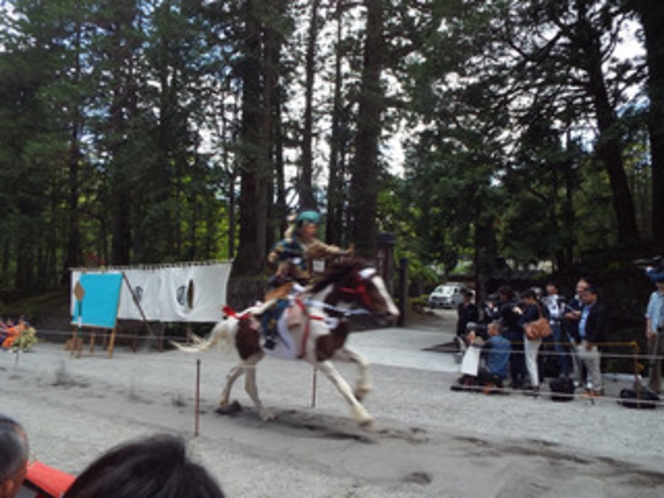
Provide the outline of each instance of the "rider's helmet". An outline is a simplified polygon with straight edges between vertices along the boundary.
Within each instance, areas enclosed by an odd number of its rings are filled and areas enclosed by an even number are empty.
[[[296,218],[296,223],[298,227],[302,226],[305,222],[314,224],[319,225],[321,220],[321,215],[316,211],[310,210],[306,210],[299,213]]]

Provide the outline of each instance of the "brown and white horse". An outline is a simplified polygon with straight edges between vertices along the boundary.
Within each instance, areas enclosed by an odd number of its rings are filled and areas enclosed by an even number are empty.
[[[371,390],[368,372],[369,363],[365,358],[344,346],[350,331],[346,318],[355,312],[369,313],[386,324],[398,317],[399,312],[388,292],[382,279],[375,270],[359,260],[345,260],[333,265],[321,280],[293,298],[285,313],[293,315],[284,319],[288,326],[290,343],[296,351],[291,358],[303,360],[320,369],[336,387],[350,405],[354,419],[361,424],[369,424],[374,420],[359,401]],[[256,317],[266,308],[263,304],[236,314],[226,308],[227,318],[217,324],[207,339],[194,338],[194,346],[174,345],[182,351],[197,352],[210,348],[221,339],[234,343],[241,360],[228,374],[220,399],[220,410],[228,409],[232,385],[241,375],[245,374],[245,389],[264,421],[274,419],[274,415],[264,407],[259,397],[256,384],[256,364],[267,354],[272,356],[272,351],[261,348],[261,334]],[[360,377],[354,392],[332,364],[332,360],[352,362],[359,366]]]

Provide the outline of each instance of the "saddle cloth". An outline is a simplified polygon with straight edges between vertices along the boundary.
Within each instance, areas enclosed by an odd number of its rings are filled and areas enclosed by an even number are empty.
[[[289,299],[279,299],[262,314],[260,319],[261,333],[265,335],[269,335],[275,338],[276,342],[276,346],[272,349],[264,349],[265,353],[270,356],[285,359],[296,359],[300,356],[302,345],[297,343],[291,332],[301,327],[305,322],[306,319],[303,308],[293,300]]]

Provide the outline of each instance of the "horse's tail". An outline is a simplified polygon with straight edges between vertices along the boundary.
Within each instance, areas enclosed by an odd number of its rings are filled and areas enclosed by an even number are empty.
[[[228,318],[217,323],[206,339],[202,338],[194,334],[192,337],[193,345],[187,346],[181,344],[170,340],[171,344],[181,351],[192,353],[198,353],[209,349],[218,343],[222,338],[227,346],[231,346],[233,344],[234,338],[233,330],[237,328],[237,320],[232,318]]]

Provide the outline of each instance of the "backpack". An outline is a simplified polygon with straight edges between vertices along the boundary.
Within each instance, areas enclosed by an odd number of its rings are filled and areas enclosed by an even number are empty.
[[[563,376],[553,380],[549,384],[551,395],[551,400],[559,402],[566,401],[571,401],[574,397],[574,392],[575,388],[573,380],[569,377]]]
[[[627,408],[640,409],[655,409],[660,401],[659,395],[655,392],[644,386],[639,385],[634,388],[623,388],[620,392],[620,398],[617,403]]]

